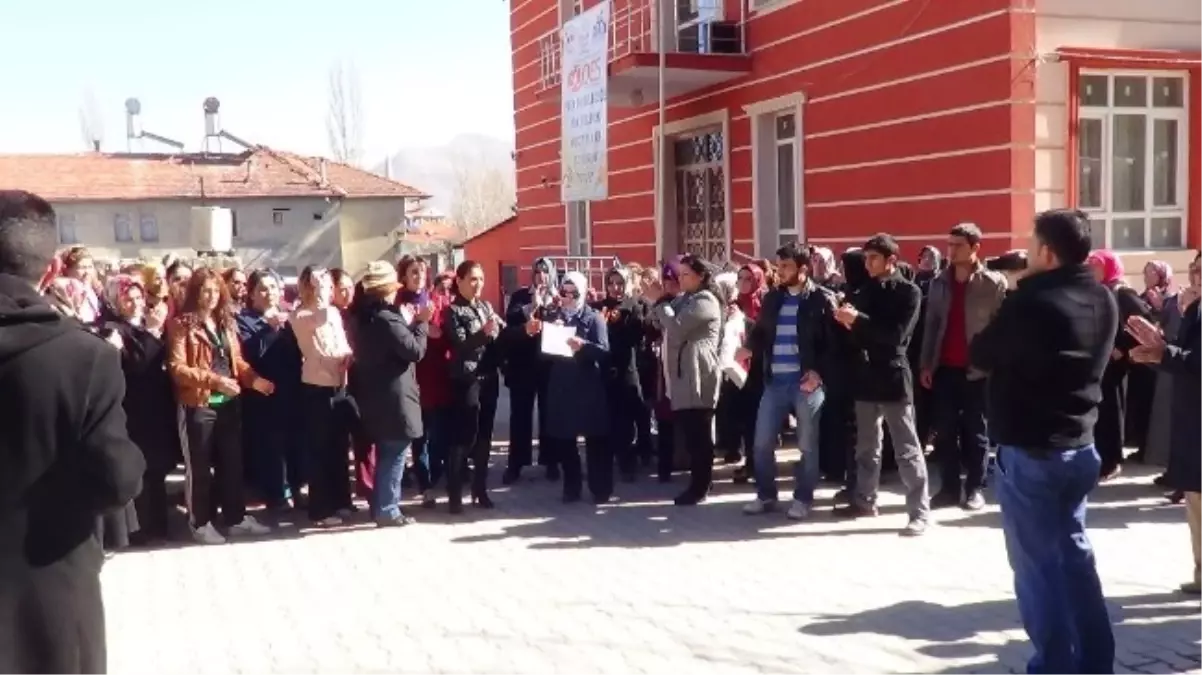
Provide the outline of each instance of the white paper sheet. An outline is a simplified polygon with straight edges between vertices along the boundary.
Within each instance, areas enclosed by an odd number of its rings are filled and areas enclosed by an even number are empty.
[[[566,326],[549,323],[543,323],[541,333],[541,353],[557,356],[572,357],[574,353],[568,344],[568,340],[576,336],[576,330],[574,326]]]

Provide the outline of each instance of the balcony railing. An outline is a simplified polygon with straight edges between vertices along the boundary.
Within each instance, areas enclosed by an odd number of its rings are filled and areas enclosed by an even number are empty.
[[[613,0],[611,6],[608,57],[610,63],[633,54],[658,54],[662,43],[665,53],[740,55],[746,53],[745,30],[747,8],[746,1],[739,3],[739,16],[728,16],[725,0]],[[539,40],[540,89],[544,91],[559,88],[561,81],[561,29],[554,29]],[[664,19],[668,24],[663,31],[657,29],[657,2],[663,2]]]

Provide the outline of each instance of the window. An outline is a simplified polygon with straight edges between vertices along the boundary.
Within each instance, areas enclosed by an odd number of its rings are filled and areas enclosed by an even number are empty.
[[[284,225],[285,219],[285,215],[290,209],[273,209],[272,214],[272,221],[273,225],[280,226]]]
[[[231,238],[237,238],[239,235],[239,231],[237,211],[232,209],[231,210]]]
[[[1118,250],[1179,249],[1185,245],[1186,147],[1187,134],[1186,79],[1183,75],[1121,71],[1105,72],[1082,71],[1078,80],[1079,117],[1077,133],[1077,206],[1091,217],[1093,246]]]
[[[575,256],[587,256],[591,254],[591,230],[589,222],[590,211],[589,202],[582,201],[567,203],[568,254]]]
[[[757,255],[770,256],[783,244],[801,240],[804,216],[801,201],[801,157],[798,103],[784,107],[772,107],[759,112],[752,108],[753,158],[752,176],[754,196],[754,215]]]
[[[130,216],[125,213],[119,213],[114,215],[113,222],[114,238],[116,242],[129,242],[133,241],[133,235]]]
[[[142,214],[139,221],[139,236],[142,242],[159,242],[159,232],[156,217],[152,214]]]
[[[64,245],[77,244],[79,240],[76,228],[76,216],[73,214],[60,214],[56,214],[59,243]]]
[[[799,178],[796,174],[796,116],[793,112],[775,116],[775,123],[776,200],[778,221],[778,245],[782,245],[788,241],[798,241],[798,232],[796,208],[797,185]]]

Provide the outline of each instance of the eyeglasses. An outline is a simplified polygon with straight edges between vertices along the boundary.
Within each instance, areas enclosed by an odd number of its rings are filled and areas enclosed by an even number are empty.
[[[560,289],[559,293],[560,297],[566,298],[573,299],[580,297],[580,293],[578,291],[567,289]]]

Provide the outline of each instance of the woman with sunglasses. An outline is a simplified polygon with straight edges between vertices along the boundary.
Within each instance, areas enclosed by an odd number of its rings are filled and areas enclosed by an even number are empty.
[[[672,412],[675,440],[678,450],[687,452],[690,462],[690,481],[687,489],[674,500],[677,505],[690,506],[706,501],[711,484],[714,455],[713,423],[722,376],[718,355],[723,313],[721,295],[716,288],[712,265],[695,255],[685,255],[676,266],[676,276],[681,293],[670,302],[655,305],[653,319],[663,332],[665,384]],[[663,286],[652,286],[645,292],[654,303],[663,293]]]
[[[575,334],[567,340],[572,357],[542,353],[542,358],[548,363],[545,438],[541,441],[551,448],[562,466],[563,502],[571,503],[580,501],[583,481],[579,450],[575,439],[584,436],[588,486],[595,504],[603,504],[610,500],[613,490],[613,449],[609,443],[609,418],[605,375],[609,357],[609,345],[606,321],[599,312],[586,303],[587,281],[581,273],[573,271],[565,274],[559,286],[557,303],[542,320],[531,318],[526,325],[526,332],[532,336],[544,331],[544,322],[571,328]]]

